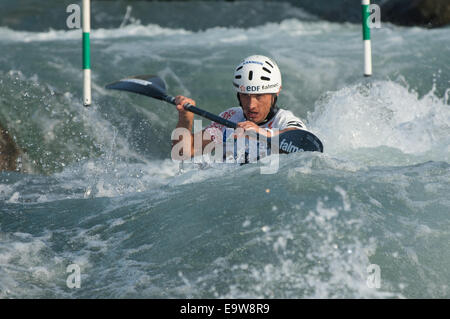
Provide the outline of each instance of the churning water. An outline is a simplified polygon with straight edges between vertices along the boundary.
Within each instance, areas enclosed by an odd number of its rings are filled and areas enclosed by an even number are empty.
[[[363,79],[361,25],[325,22],[287,4],[266,4],[276,18],[269,20],[253,2],[175,3],[175,11],[180,17],[202,12],[183,26],[139,21],[137,14],[143,10],[167,12],[171,4],[145,3],[129,7],[115,5],[108,9],[107,2],[92,12],[100,22],[103,15],[108,27],[92,26],[93,107],[82,107],[81,31],[64,29],[0,27],[0,120],[26,152],[28,173],[0,172],[0,298],[410,298],[450,298],[450,260],[450,35],[449,28],[431,30],[384,25],[373,33],[374,77]],[[130,75],[157,74],[166,81],[170,95],[183,94],[195,99],[198,106],[216,114],[238,103],[231,84],[234,66],[251,53],[267,55],[279,63],[283,76],[283,88],[278,105],[299,115],[324,144],[325,152],[282,155],[276,174],[260,175],[260,164],[242,165],[181,166],[170,159],[170,135],[177,122],[177,113],[173,106],[141,96],[103,89],[106,84]],[[80,289],[67,287],[67,265],[78,264],[81,275]],[[211,13],[224,10],[216,25],[210,25]],[[242,20],[254,16],[256,23],[246,25]],[[65,6],[60,8],[62,21],[66,19]]]

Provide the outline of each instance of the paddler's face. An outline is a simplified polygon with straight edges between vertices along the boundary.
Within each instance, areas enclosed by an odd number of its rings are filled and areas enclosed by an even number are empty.
[[[263,122],[266,118],[270,110],[274,98],[273,94],[249,94],[239,93],[241,103],[245,116],[248,120],[257,124]]]

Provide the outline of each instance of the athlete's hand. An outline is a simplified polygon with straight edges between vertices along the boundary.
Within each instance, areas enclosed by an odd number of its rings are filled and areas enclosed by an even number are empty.
[[[184,105],[187,103],[188,103],[194,106],[196,105],[196,102],[193,100],[189,98],[179,95],[175,98],[176,107],[178,111],[180,116],[187,117],[185,116],[191,117],[191,115],[193,119],[194,114],[184,109]]]
[[[267,136],[267,131],[263,129],[253,122],[249,121],[243,121],[245,122],[241,122],[237,123],[236,133],[235,136],[238,137],[242,137],[243,135],[247,135],[252,136],[252,132],[255,136],[256,138],[256,133],[266,136]],[[248,134],[243,134],[246,133]]]

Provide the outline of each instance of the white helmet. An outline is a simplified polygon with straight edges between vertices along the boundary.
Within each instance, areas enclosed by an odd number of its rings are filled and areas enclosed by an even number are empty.
[[[233,84],[237,92],[255,94],[278,93],[282,84],[281,73],[276,63],[271,59],[261,55],[253,55],[244,59],[237,67],[234,74]]]

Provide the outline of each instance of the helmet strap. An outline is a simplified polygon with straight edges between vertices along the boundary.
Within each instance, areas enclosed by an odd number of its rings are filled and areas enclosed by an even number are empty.
[[[239,102],[239,104],[242,108],[242,104],[239,96],[239,93],[237,93],[237,98]]]
[[[258,124],[259,125],[263,125],[267,123],[269,121],[275,116],[279,109],[276,104],[278,95],[274,94],[271,96],[273,97],[272,101],[273,101],[269,112],[264,121]]]

